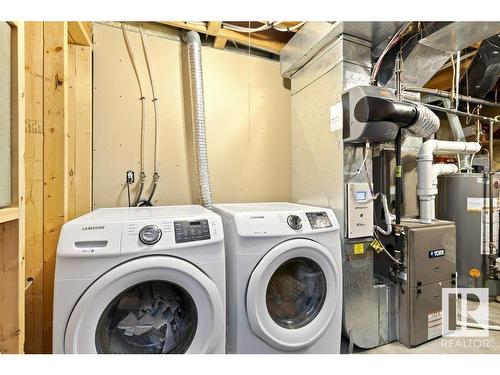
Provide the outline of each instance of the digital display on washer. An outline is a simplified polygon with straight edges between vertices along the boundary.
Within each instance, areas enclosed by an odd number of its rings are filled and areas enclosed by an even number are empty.
[[[326,212],[313,212],[311,213],[306,213],[306,215],[310,224],[312,229],[320,229],[325,228],[332,227],[332,225],[328,216]]]
[[[177,243],[182,243],[195,241],[206,240],[211,238],[208,220],[204,219],[205,220],[189,221],[174,221],[175,241]]]

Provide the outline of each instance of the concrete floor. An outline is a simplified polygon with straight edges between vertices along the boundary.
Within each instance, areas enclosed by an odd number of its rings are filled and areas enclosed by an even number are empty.
[[[500,354],[500,332],[490,330],[487,338],[438,338],[414,348],[408,348],[398,342],[395,342],[372,349],[366,350],[355,348],[354,352],[362,354]],[[490,324],[500,326],[500,303],[496,302],[491,302],[489,306]],[[342,352],[347,354],[348,348],[347,340],[343,339],[342,346]],[[468,301],[470,309],[474,309],[476,302]]]

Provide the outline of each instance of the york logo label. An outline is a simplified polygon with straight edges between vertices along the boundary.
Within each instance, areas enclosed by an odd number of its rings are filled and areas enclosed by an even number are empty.
[[[446,253],[445,249],[436,249],[434,250],[430,250],[428,255],[430,259],[431,258],[442,257],[446,255]]]
[[[82,228],[82,231],[95,230],[103,230],[104,228],[104,226],[87,226]]]

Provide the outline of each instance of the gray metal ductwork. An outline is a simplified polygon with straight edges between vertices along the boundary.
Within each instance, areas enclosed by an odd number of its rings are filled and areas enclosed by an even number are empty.
[[[473,60],[472,64],[468,71],[468,75],[467,80],[464,76],[462,79],[460,92],[465,95],[480,98],[484,98],[486,94],[492,90],[496,84],[500,76],[500,34],[497,34],[483,41],[476,55]]]
[[[206,138],[206,127],[204,101],[203,79],[202,74],[201,42],[199,33],[192,31],[183,34],[183,40],[187,43],[189,66],[192,103],[193,127],[196,158],[196,163],[201,204],[205,207],[212,208],[212,197],[208,163],[208,158]]]
[[[479,40],[488,38],[488,43],[484,42],[481,46],[484,52],[478,51],[477,62],[477,69],[477,73],[473,73],[479,83],[478,89],[485,91],[481,97],[478,92],[469,91],[468,95],[481,98],[492,88],[498,79],[499,69],[498,65],[494,65],[492,61],[498,61],[499,57],[492,52],[500,47],[500,39],[497,35],[500,31],[500,22],[424,22],[422,30],[422,40],[412,36],[408,36],[403,49],[404,69],[402,76],[402,86],[423,87],[448,60],[451,53],[457,52],[472,45]],[[392,51],[386,55],[379,76],[379,82],[383,83],[385,87],[395,88],[395,78],[393,68],[393,63],[396,51]],[[471,71],[469,71],[469,88],[471,88],[470,77]]]
[[[402,76],[402,80],[403,86],[424,86],[432,77],[446,62],[450,58],[448,53],[425,45],[419,42],[419,39],[414,37],[415,34],[408,36],[402,51],[404,63],[404,70]],[[394,63],[398,49],[394,48],[385,56],[378,78],[379,83],[390,88],[395,88]],[[448,22],[424,22],[422,36],[430,35],[446,26]]]

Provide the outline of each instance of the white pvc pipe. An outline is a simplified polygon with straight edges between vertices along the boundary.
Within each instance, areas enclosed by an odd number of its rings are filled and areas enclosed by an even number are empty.
[[[481,144],[474,142],[457,142],[436,140],[432,139],[423,143],[419,150],[417,158],[417,172],[418,176],[417,193],[420,203],[420,222],[430,224],[435,217],[435,212],[434,203],[437,192],[437,177],[440,175],[458,173],[458,167],[453,164],[439,164],[433,165],[433,156],[436,154],[470,154],[478,152],[481,148]]]
[[[454,174],[459,172],[459,168],[454,164],[445,164],[442,163],[438,164],[433,164],[433,187],[437,194],[438,177],[442,175],[447,175]],[[435,220],[436,216],[435,215],[435,196],[433,196],[431,203],[431,220]]]

